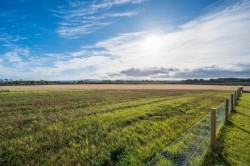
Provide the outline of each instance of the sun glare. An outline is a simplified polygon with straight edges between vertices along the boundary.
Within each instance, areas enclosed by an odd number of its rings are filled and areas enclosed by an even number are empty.
[[[158,52],[159,52],[162,47],[162,43],[163,45],[161,37],[156,35],[151,35],[146,37],[142,40],[142,48],[143,52],[150,54],[154,54]]]

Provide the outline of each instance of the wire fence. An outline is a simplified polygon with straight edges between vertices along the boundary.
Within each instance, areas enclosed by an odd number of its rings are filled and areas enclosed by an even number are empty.
[[[223,102],[216,110],[216,134],[218,134],[223,125],[225,121],[225,116],[226,106],[226,102]]]
[[[206,115],[199,121],[195,124],[188,130],[184,133],[176,140],[149,162],[145,166],[159,166],[163,165],[176,166],[185,166],[189,165],[194,166],[201,165],[205,156],[208,151],[210,147],[211,135],[211,114],[210,112]],[[216,110],[216,135],[220,130],[225,122],[226,108],[226,102],[223,102]],[[228,113],[230,114],[232,110],[231,106],[231,102],[235,102],[229,98],[228,109]]]

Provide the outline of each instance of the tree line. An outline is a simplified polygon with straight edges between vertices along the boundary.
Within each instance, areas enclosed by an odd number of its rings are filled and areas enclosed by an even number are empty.
[[[250,85],[250,78],[214,78],[210,79],[196,79],[176,80],[172,81],[168,80],[121,80],[82,80],[62,81],[58,81],[38,80],[22,80],[4,79],[0,79],[0,85],[3,86],[25,85],[50,85],[71,84],[214,84],[235,85]]]

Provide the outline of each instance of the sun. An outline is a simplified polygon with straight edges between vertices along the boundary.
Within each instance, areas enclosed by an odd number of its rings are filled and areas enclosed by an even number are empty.
[[[146,36],[141,42],[142,42],[141,45],[142,48],[141,48],[143,51],[144,52],[147,54],[155,54],[159,52],[160,52],[161,48],[162,48],[163,42],[161,37],[157,35],[148,35],[150,36]]]

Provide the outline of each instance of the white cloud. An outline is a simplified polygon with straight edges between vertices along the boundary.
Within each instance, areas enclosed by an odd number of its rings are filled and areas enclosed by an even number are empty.
[[[136,15],[138,12],[121,12],[119,13],[109,13],[104,15],[104,17],[122,17],[127,16],[128,17]]]
[[[17,52],[7,52],[5,55],[5,56],[8,60],[10,62],[15,62],[19,63],[23,61],[21,59]]]
[[[147,0],[104,0],[103,2],[95,4],[95,3],[90,6],[90,8],[92,11],[92,12],[97,10],[104,9],[108,9],[114,6],[128,4],[137,4],[145,2]]]
[[[0,41],[2,41],[6,43],[17,42],[22,40],[26,40],[27,38],[28,37],[24,37],[17,35],[15,36],[11,35],[4,33],[6,34],[0,34]]]
[[[8,61],[13,62],[22,62],[21,58],[19,57],[22,56],[28,56],[30,52],[28,48],[23,48],[18,47],[14,48],[14,49],[10,51],[5,53],[4,55],[5,59],[6,57]]]
[[[92,33],[102,28],[110,25],[114,23],[114,22],[115,21],[110,18],[123,17],[130,17],[135,15],[139,13],[138,12],[132,11],[123,11],[114,13],[110,12],[110,9],[116,6],[122,5],[125,4],[136,4],[144,2],[144,0],[107,0],[97,3],[98,2],[93,2],[90,4],[79,1],[69,1],[69,5],[70,5],[72,9],[70,10],[66,10],[62,8],[61,7],[56,10],[51,10],[53,11],[55,16],[62,18],[63,21],[59,23],[59,28],[58,26],[57,33],[60,35],[64,37],[71,38],[75,38],[81,36],[79,35],[84,35]]]
[[[101,28],[112,24],[112,22],[92,22],[90,23],[85,25],[71,26],[73,25],[66,26],[62,26],[56,31],[61,35],[65,37],[74,38],[80,37],[77,35],[81,35],[88,34],[92,33]]]
[[[99,77],[102,72],[104,78],[109,73],[118,73],[123,70],[127,70],[131,68],[137,68],[141,69],[153,67],[175,67],[181,70],[195,70],[203,67],[216,65],[222,70],[227,70],[236,71],[243,66],[237,65],[246,62],[250,62],[250,53],[249,49],[250,45],[250,33],[249,29],[250,25],[250,6],[248,2],[244,4],[237,4],[222,11],[203,16],[180,26],[179,31],[162,33],[146,32],[125,34],[121,34],[116,37],[99,42],[93,46],[83,47],[85,54],[93,54],[90,52],[86,52],[86,48],[101,50],[100,55],[104,54],[104,53],[112,57],[108,63],[100,66],[94,71]]]

